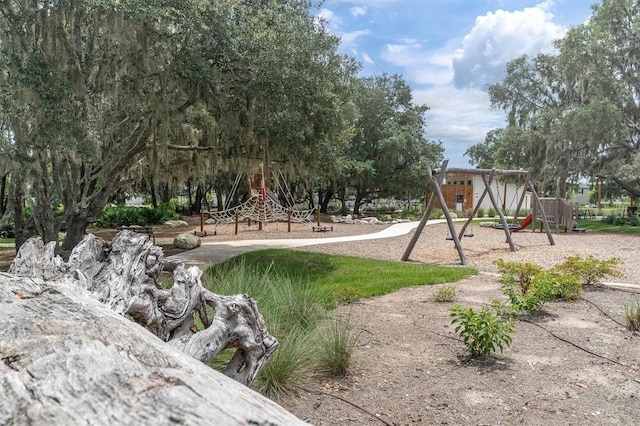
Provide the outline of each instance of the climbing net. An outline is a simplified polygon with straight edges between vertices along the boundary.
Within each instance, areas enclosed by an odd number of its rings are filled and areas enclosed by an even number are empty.
[[[264,191],[258,190],[252,192],[252,196],[245,202],[237,206],[216,212],[209,213],[210,220],[217,224],[226,224],[236,222],[236,216],[238,221],[249,220],[259,222],[267,222],[288,221],[290,216],[292,222],[301,223],[307,223],[313,221],[315,209],[300,211],[287,209],[278,202],[277,196],[270,191]]]

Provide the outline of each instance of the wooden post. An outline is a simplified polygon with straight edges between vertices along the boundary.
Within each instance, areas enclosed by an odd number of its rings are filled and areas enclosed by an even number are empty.
[[[288,221],[287,219],[288,224],[288,228],[287,232],[291,232],[291,226],[292,210],[290,209],[288,209]]]
[[[204,211],[202,208],[200,211],[200,232],[202,233],[204,230]]]
[[[529,181],[529,189],[531,190],[533,198],[533,204],[532,208],[533,218],[534,222],[538,213],[535,212],[537,208],[541,213],[541,231],[544,227],[544,229],[548,237],[549,243],[552,245],[556,245],[552,235],[547,219],[547,215],[537,194],[530,180]]]
[[[239,212],[236,211],[235,216],[235,235],[239,234],[238,233],[239,217]]]
[[[317,225],[319,228],[320,224],[320,206],[317,206],[316,219],[317,217]]]
[[[485,187],[488,190],[488,194],[501,220],[506,237],[512,252],[515,252],[516,250],[506,218],[502,210],[498,206],[497,202],[490,188],[490,184],[488,179],[486,175],[482,175],[482,179],[484,183]]]
[[[426,224],[435,204],[436,197],[435,188],[432,192],[425,211],[421,220],[413,235],[411,240],[408,245],[404,253],[401,258],[402,262],[408,260],[411,253],[416,243]],[[448,160],[444,160],[442,164],[440,172],[436,181],[439,186],[442,182],[446,173],[447,163],[448,165]],[[428,170],[431,174],[431,170],[429,167]]]
[[[486,187],[483,192],[474,207],[469,217],[463,226],[458,236],[459,240],[463,237],[465,233],[467,228],[477,213],[483,200],[487,193]],[[492,184],[494,174],[492,172],[489,177],[489,183]]]

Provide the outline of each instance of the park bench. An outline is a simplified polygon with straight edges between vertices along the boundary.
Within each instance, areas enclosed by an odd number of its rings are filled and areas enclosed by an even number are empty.
[[[155,236],[153,231],[153,227],[149,226],[132,225],[130,226],[124,226],[118,227],[119,231],[126,230],[142,234],[146,234],[153,242],[155,245]]]

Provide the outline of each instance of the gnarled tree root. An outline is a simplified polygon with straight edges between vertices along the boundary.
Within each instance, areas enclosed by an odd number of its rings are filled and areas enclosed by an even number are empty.
[[[9,270],[10,274],[50,281],[63,281],[81,288],[120,315],[128,315],[158,337],[183,352],[203,362],[207,363],[225,348],[236,348],[235,355],[225,368],[224,373],[249,387],[278,346],[278,341],[268,333],[263,318],[258,311],[256,302],[245,294],[226,296],[218,295],[207,290],[201,284],[202,271],[195,266],[187,268],[183,263],[177,264],[173,272],[173,285],[167,289],[161,287],[160,274],[166,262],[161,248],[152,244],[147,236],[129,231],[120,231],[109,245],[90,233],[73,250],[67,263],[54,254],[55,243],[44,244],[40,239],[31,239],[23,244]],[[196,314],[200,319],[205,328],[199,331],[195,330]],[[210,319],[207,307],[213,308],[214,314]]]

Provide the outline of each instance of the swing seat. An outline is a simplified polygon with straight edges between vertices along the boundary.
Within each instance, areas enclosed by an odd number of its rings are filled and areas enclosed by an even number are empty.
[[[472,233],[467,233],[462,235],[465,237],[472,237],[475,235]]]

